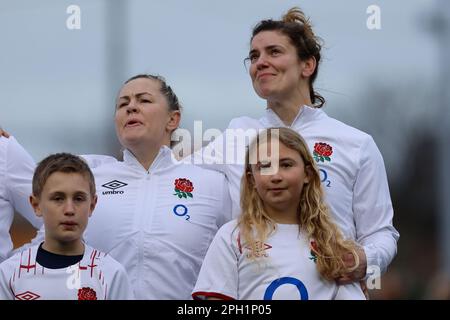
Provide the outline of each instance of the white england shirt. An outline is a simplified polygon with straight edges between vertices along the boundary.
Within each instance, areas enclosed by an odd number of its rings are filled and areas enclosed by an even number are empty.
[[[133,299],[133,292],[124,268],[116,261],[106,254],[86,245],[82,260],[78,263],[66,268],[52,269],[46,268],[35,261],[39,246],[38,244],[18,253],[0,264],[0,300],[122,300]]]
[[[234,220],[222,227],[213,240],[205,258],[195,287],[192,296],[196,299],[211,297],[226,299],[249,300],[299,300],[366,299],[358,283],[353,283],[349,285],[341,286],[322,278],[318,272],[309,242],[300,232],[299,225],[277,224],[277,229],[265,242],[258,245],[257,260],[251,260],[251,251],[240,238],[239,230]]]
[[[13,246],[9,232],[14,216],[15,209],[35,227],[38,228],[42,225],[42,219],[36,216],[28,200],[31,193],[31,179],[33,175],[35,164],[31,157],[13,137],[8,138],[0,137],[0,262],[4,261],[11,253]]]
[[[98,197],[97,206],[89,222],[84,239],[91,245],[110,254],[126,268],[137,299],[189,299],[207,249],[219,227],[231,219],[231,202],[225,177],[220,173],[191,165],[182,164],[172,159],[172,151],[168,148],[163,146],[148,171],[144,169],[134,156],[128,151],[124,151],[124,161],[105,161],[92,169],[95,177]]]
[[[383,158],[371,136],[330,117],[320,109],[303,106],[290,127],[301,135],[306,142],[318,165],[327,202],[336,222],[346,237],[355,240],[364,247],[367,258],[367,273],[372,272],[374,266],[378,266],[383,273],[396,254],[399,234],[393,226],[393,211]],[[239,212],[239,199],[241,178],[244,171],[245,155],[245,146],[256,136],[260,129],[275,127],[287,127],[272,109],[267,109],[265,116],[258,120],[248,117],[235,118],[230,122],[227,131],[194,156],[194,163],[200,163],[205,167],[220,171],[226,175],[229,182],[230,193],[233,200],[233,212]],[[241,135],[237,140],[236,135]]]

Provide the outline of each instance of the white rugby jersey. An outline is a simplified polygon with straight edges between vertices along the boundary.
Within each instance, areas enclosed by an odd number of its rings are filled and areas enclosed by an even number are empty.
[[[147,172],[129,150],[124,151],[124,161],[101,161],[92,169],[95,177],[98,197],[98,202],[85,233],[85,240],[91,245],[110,254],[126,268],[137,299],[191,299],[191,293],[196,281],[201,264],[209,245],[220,226],[231,219],[231,202],[225,177],[220,173],[195,166],[179,163],[172,159],[172,151],[167,147],[163,147]]]
[[[17,253],[7,260],[0,264],[0,300],[120,300],[133,299],[133,292],[124,268],[115,260],[106,254],[86,245],[82,260],[78,263],[66,268],[52,269],[43,267],[36,260],[39,245],[35,245]]]
[[[364,247],[367,258],[368,272],[372,271],[371,266],[378,266],[383,273],[396,254],[399,234],[393,226],[393,211],[383,159],[372,137],[365,133],[327,116],[322,110],[304,105],[290,127],[301,135],[306,142],[318,165],[327,202],[336,222],[346,237],[355,240]],[[241,178],[244,171],[245,155],[245,147],[258,132],[258,129],[273,127],[287,127],[272,109],[267,109],[265,116],[258,120],[248,117],[240,117],[231,121],[226,132],[205,148],[195,154],[194,163],[200,163],[205,167],[224,172],[229,182],[230,192],[233,202],[233,211],[239,211],[239,199]],[[247,135],[248,139],[240,140],[231,138],[237,129],[241,129],[241,137]]]
[[[14,210],[16,210],[35,227],[38,228],[42,225],[42,219],[36,216],[28,200],[31,193],[31,179],[33,175],[35,164],[31,157],[16,140],[12,135],[10,138],[0,137],[0,262],[4,261],[11,253],[13,246],[9,232],[14,218]]]
[[[353,283],[349,285],[341,286],[322,278],[317,270],[313,253],[309,241],[300,233],[298,225],[278,224],[275,232],[263,243],[258,244],[257,260],[251,260],[252,252],[240,238],[239,230],[234,220],[222,227],[213,240],[205,258],[195,287],[192,296],[196,299],[211,297],[226,299],[249,300],[298,300],[365,299],[364,295],[359,284]]]

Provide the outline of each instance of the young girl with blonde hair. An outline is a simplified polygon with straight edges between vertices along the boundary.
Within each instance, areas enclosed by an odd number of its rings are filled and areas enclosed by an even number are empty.
[[[364,299],[364,295],[358,283],[339,285],[333,280],[357,268],[359,261],[354,241],[345,240],[333,221],[325,204],[319,172],[306,144],[299,134],[289,128],[270,128],[262,131],[250,145],[246,154],[245,172],[241,185],[241,203],[242,213],[239,218],[228,223],[219,230],[210,247],[202,266],[193,294],[193,298],[245,299],[303,299]],[[349,268],[342,257],[349,253],[354,256],[355,264]]]

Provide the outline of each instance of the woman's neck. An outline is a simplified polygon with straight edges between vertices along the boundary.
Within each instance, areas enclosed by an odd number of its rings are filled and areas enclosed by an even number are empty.
[[[148,147],[138,148],[129,148],[129,149],[141,165],[148,171],[158,154],[160,150],[161,146],[156,147],[152,147],[146,146]]]
[[[301,108],[305,105],[312,105],[311,98],[310,100],[309,94],[305,95],[305,94],[299,91],[298,93],[288,98],[284,97],[280,99],[275,98],[271,99],[267,99],[267,107],[273,110],[277,115],[283,122],[286,126],[291,126],[293,122],[298,114]]]

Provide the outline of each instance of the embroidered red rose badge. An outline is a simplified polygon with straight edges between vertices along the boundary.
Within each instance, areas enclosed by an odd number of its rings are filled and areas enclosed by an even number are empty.
[[[78,290],[78,300],[97,300],[96,292],[91,288],[87,287],[83,287]]]
[[[316,162],[320,162],[331,161],[331,156],[333,152],[333,150],[331,146],[325,143],[321,142],[317,142],[316,144],[315,142],[314,148],[313,155]]]
[[[177,192],[173,195],[177,195],[180,198],[185,198],[189,197],[191,198],[193,197],[192,193],[194,189],[194,187],[191,181],[187,179],[183,178],[178,178],[180,179],[176,179],[174,183],[175,187],[175,192]]]

